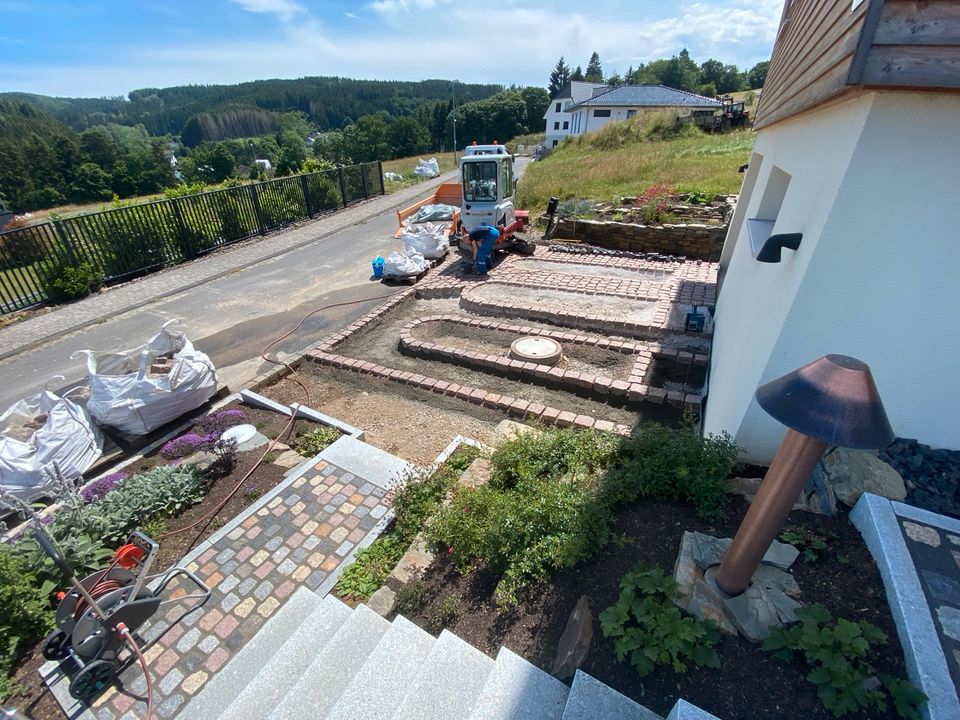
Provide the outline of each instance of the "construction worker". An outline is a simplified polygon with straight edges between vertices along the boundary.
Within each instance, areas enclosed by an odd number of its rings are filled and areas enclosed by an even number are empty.
[[[486,275],[489,268],[492,264],[492,253],[494,245],[501,235],[496,228],[485,223],[481,223],[480,227],[469,234],[472,249],[473,263],[476,272],[481,275]]]

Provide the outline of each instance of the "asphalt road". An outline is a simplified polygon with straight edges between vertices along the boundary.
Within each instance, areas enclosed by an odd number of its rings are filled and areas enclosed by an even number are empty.
[[[400,242],[391,236],[396,228],[395,214],[390,210],[283,255],[242,268],[233,273],[113,317],[0,362],[0,409],[4,409],[17,400],[40,391],[54,374],[65,376],[65,381],[52,382],[51,387],[73,386],[85,378],[83,359],[70,360],[71,353],[83,349],[110,351],[136,346],[152,336],[166,320],[177,317],[196,347],[209,355],[217,367],[220,381],[237,390],[270,365],[259,356],[265,346],[294,327],[310,311],[327,304],[354,301],[359,303],[315,314],[294,334],[273,348],[271,353],[295,353],[346,326],[383,301],[376,298],[398,290],[371,279],[371,260],[400,248]],[[517,158],[516,173],[521,176],[529,158]]]

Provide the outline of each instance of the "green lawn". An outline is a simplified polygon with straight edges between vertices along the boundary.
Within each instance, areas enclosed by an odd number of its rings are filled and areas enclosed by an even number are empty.
[[[690,127],[677,138],[666,140],[641,140],[650,133],[643,125],[628,122],[609,125],[600,131],[565,141],[545,159],[530,165],[519,184],[517,206],[537,214],[544,211],[550,197],[610,201],[616,197],[638,195],[651,186],[664,183],[674,186],[679,192],[735,193],[739,191],[743,176],[737,169],[748,160],[754,139],[752,130],[721,134],[704,134]]]
[[[32,264],[11,270],[0,270],[0,299],[6,302],[14,302],[25,296],[29,298],[32,293],[42,293],[42,284],[39,279],[40,275]]]

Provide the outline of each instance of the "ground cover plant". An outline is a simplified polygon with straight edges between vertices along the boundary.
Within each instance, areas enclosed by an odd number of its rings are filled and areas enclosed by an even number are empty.
[[[740,131],[723,134],[707,134],[689,125],[675,130],[661,118],[645,117],[626,122],[610,123],[598,131],[564,141],[544,159],[529,165],[518,185],[517,206],[536,212],[542,212],[551,196],[557,196],[562,200],[577,198],[604,200],[620,196],[639,196],[649,187],[662,184],[671,184],[681,193],[695,191],[704,195],[738,193],[742,180],[737,168],[748,161],[754,138],[753,131]]]
[[[683,500],[692,504],[702,517],[723,518],[727,505],[725,481],[736,463],[737,448],[728,437],[701,437],[690,427],[672,429],[656,424],[641,425],[629,439],[596,431],[552,429],[524,435],[503,444],[492,456],[492,477],[487,484],[474,488],[456,488],[451,505],[440,509],[427,525],[427,538],[450,556],[460,573],[467,574],[480,569],[498,576],[495,598],[504,607],[516,606],[519,592],[529,584],[595,555],[610,539],[615,506],[642,498]]]
[[[462,473],[479,455],[479,450],[471,446],[463,445],[444,463],[434,471],[414,474],[399,482],[392,492],[394,519],[387,531],[367,547],[358,552],[353,563],[345,568],[334,590],[341,597],[354,600],[364,600],[370,597],[385,581],[430,516],[442,502]]]
[[[899,716],[911,720],[918,720],[926,696],[905,680],[875,670],[871,659],[887,641],[887,635],[866,620],[850,621],[843,618],[835,619],[823,604],[816,603],[795,611],[799,622],[790,626],[772,628],[770,636],[764,641],[763,648],[784,660],[802,659],[812,668],[805,678],[816,686],[818,696],[825,707],[837,717],[860,711],[885,711],[891,702]]]
[[[680,673],[685,672],[691,663],[697,666],[719,668],[720,662],[715,647],[720,638],[720,631],[716,623],[684,616],[673,602],[677,587],[675,579],[658,568],[649,569],[639,564],[620,580],[622,591],[616,603],[602,612],[599,617],[602,632],[605,637],[614,639],[615,652],[621,661],[628,660],[641,676],[649,675],[658,665],[665,665]]]
[[[340,433],[336,428],[328,426],[322,426],[299,437],[294,447],[295,451],[302,456],[310,458],[314,457],[324,450],[328,446],[334,442],[340,437]]]

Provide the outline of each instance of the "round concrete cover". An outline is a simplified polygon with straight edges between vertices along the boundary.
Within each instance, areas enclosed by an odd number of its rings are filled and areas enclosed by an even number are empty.
[[[511,343],[510,356],[514,359],[546,365],[556,365],[562,357],[562,347],[555,341],[549,338],[535,337],[523,337]]]
[[[221,438],[226,441],[233,440],[239,446],[253,439],[257,433],[256,427],[251,424],[242,424],[231,427],[222,433]]]

